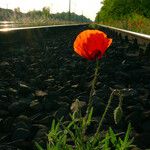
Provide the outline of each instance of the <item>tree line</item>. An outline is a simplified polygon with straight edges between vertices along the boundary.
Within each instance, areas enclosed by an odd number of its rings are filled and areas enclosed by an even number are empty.
[[[23,19],[27,19],[32,20],[32,19],[37,20],[37,19],[42,20],[40,19],[49,20],[56,20],[65,21],[82,22],[93,22],[88,18],[86,18],[86,17],[82,15],[78,15],[74,13],[71,13],[69,18],[69,12],[65,12],[59,13],[54,14],[50,13],[50,8],[48,7],[43,7],[43,9],[41,10],[33,10],[26,13],[23,13],[21,12],[19,7],[18,7],[13,10],[9,9],[6,9],[0,8],[0,21],[18,21]]]
[[[100,11],[97,13],[95,21],[99,22],[100,21],[107,21],[109,19],[118,19],[118,20],[122,18],[131,17],[129,16],[139,15],[148,18],[150,18],[150,0],[103,0],[102,5],[103,3],[103,5]]]

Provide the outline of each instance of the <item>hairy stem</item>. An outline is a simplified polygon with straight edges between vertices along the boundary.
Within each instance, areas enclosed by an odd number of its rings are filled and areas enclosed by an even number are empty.
[[[113,91],[110,96],[106,107],[101,119],[98,126],[97,130],[95,134],[95,137],[97,137],[101,128],[103,122],[107,112],[110,106],[112,99],[113,99],[114,91]]]
[[[95,71],[94,76],[94,77],[91,84],[91,88],[89,98],[88,106],[86,112],[86,114],[83,120],[83,122],[84,122],[82,127],[83,129],[82,135],[83,134],[84,135],[87,128],[87,121],[90,114],[90,112],[92,108],[93,101],[92,97],[94,94],[96,84],[99,70],[99,61],[97,58],[96,63]]]
[[[88,108],[87,107],[86,118],[88,116],[90,111],[92,107],[93,101],[92,97],[94,94],[96,84],[99,70],[99,61],[97,58],[96,63],[95,71],[94,76],[94,77],[91,84],[91,89],[89,97]]]

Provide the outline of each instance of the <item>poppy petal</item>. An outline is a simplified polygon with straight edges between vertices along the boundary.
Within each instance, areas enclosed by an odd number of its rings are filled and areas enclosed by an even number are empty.
[[[95,60],[96,58],[101,59],[101,58],[107,49],[111,44],[112,43],[112,39],[107,38],[107,36],[104,32],[97,30],[86,30],[82,32],[77,36],[77,37],[74,43],[74,48],[75,52],[79,54],[81,56],[89,60]]]

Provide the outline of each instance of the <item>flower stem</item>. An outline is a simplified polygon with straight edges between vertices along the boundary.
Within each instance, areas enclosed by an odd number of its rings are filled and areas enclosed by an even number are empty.
[[[92,107],[93,101],[92,96],[93,96],[95,92],[95,88],[97,80],[99,69],[99,61],[97,58],[96,63],[95,71],[94,76],[94,77],[91,84],[91,89],[89,97],[88,108],[87,106],[86,118],[88,116]]]
[[[89,121],[87,121],[90,114],[90,112],[92,108],[93,101],[92,96],[93,96],[95,92],[95,88],[97,80],[99,69],[99,61],[97,58],[96,63],[95,71],[94,76],[94,77],[91,84],[91,88],[89,98],[88,106],[86,112],[86,114],[83,120],[84,124],[83,122],[83,129],[82,134],[84,135],[86,131],[88,123],[87,125],[87,122]]]
[[[122,95],[120,95],[119,98],[119,106],[122,107],[123,100],[124,96]]]
[[[113,91],[110,96],[108,102],[108,103],[103,114],[98,126],[97,130],[95,134],[95,137],[97,137],[100,130],[105,117],[107,112],[109,108],[114,95],[114,91]]]

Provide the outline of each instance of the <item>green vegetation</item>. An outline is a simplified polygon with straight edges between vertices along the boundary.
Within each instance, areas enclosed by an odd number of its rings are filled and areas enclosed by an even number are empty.
[[[95,21],[98,23],[99,23],[112,26],[121,28],[134,31],[143,33],[150,34],[150,25],[149,27],[150,21],[150,1],[148,0],[108,0],[104,0],[103,3],[103,5],[101,9],[97,14]]]
[[[65,123],[67,122],[58,121],[57,124],[55,120],[54,119],[51,128],[47,136],[48,140],[46,148],[47,150],[60,150],[58,149],[67,150],[74,150],[72,149],[79,150],[109,150],[113,149],[118,150],[127,150],[132,147],[135,147],[132,145],[133,139],[130,138],[131,130],[131,124],[129,124],[126,133],[123,133],[123,138],[120,138],[119,134],[115,134],[111,127],[110,126],[109,130],[104,133],[98,134],[89,134],[91,135],[86,134],[85,129],[86,128],[91,125],[93,120],[92,119],[93,107],[90,112],[87,120],[81,116],[81,111],[75,111],[72,116],[70,114],[71,120],[72,121]],[[43,150],[46,149],[41,147],[39,143],[35,142],[35,144],[38,150]]]

